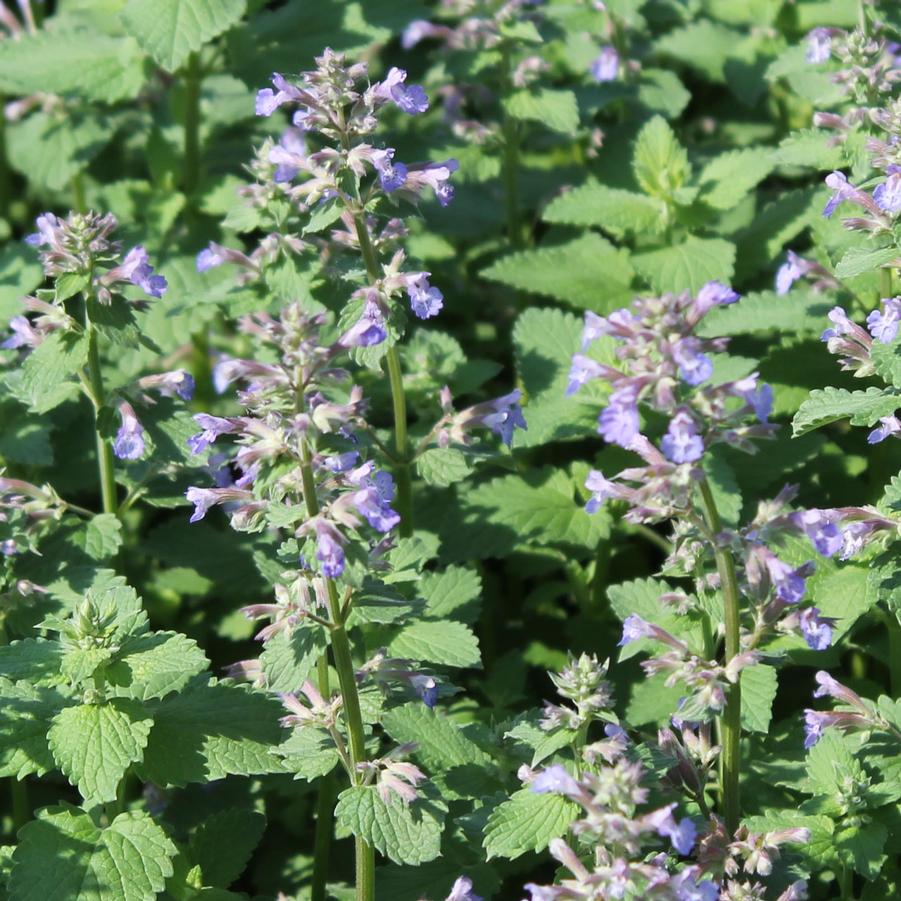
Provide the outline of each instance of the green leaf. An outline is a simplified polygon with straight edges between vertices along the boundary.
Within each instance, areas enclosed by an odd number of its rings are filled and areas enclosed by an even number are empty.
[[[400,744],[411,742],[416,745],[413,753],[431,771],[445,771],[468,765],[475,765],[483,768],[491,765],[491,757],[466,736],[465,729],[437,710],[430,709],[421,703],[415,702],[389,710],[383,715],[382,725],[393,740]]]
[[[710,337],[777,332],[818,335],[823,331],[831,304],[823,300],[822,296],[795,289],[790,297],[779,295],[774,291],[754,292],[742,297],[738,303],[717,307],[705,316],[696,332],[703,337]]]
[[[20,780],[31,774],[41,775],[55,768],[56,764],[48,746],[47,735],[53,718],[68,701],[55,690],[44,687],[35,687],[23,681],[14,684],[0,676],[0,776],[10,776]]]
[[[145,780],[163,787],[216,780],[232,774],[250,775],[282,771],[282,766],[271,750],[284,736],[277,720],[283,711],[277,701],[243,686],[211,682],[207,684],[198,676],[192,685],[180,693],[163,699],[154,714],[154,722],[139,770]]]
[[[734,151],[718,156],[705,166],[699,177],[701,192],[701,200],[709,206],[719,210],[728,210],[733,208],[771,172],[774,166],[774,162],[769,151],[763,148],[754,148]]]
[[[131,37],[115,37],[87,29],[69,30],[47,28],[16,40],[7,40],[0,43],[0,92],[8,95],[53,94],[74,94],[87,101],[111,103],[136,97],[145,81],[143,59]]]
[[[887,857],[883,852],[888,836],[888,830],[882,823],[872,822],[860,826],[848,824],[836,824],[834,836],[835,849],[840,859],[851,864],[855,870],[869,880],[875,880],[880,874]]]
[[[285,768],[294,774],[296,779],[312,781],[329,773],[339,762],[340,758],[332,738],[325,730],[309,726],[294,729],[292,736],[274,750],[283,759]]]
[[[626,303],[632,296],[631,282],[634,274],[627,251],[616,248],[602,236],[592,233],[588,233],[565,244],[517,252],[505,256],[480,273],[483,277],[526,292],[548,296],[571,304],[579,308],[607,312]]]
[[[54,191],[66,189],[74,176],[86,168],[93,158],[112,140],[123,121],[121,115],[104,115],[94,110],[87,112],[74,110],[65,116],[57,110],[52,112],[36,111],[21,121],[7,126],[7,151],[10,164],[33,184]]]
[[[88,522],[85,529],[84,546],[86,553],[95,560],[103,560],[115,555],[122,543],[122,523],[114,513],[105,513],[93,516]]]
[[[654,44],[657,52],[673,58],[700,72],[712,81],[725,82],[727,62],[733,57],[745,36],[744,32],[733,29],[706,19],[699,19],[684,27],[672,30]]]
[[[121,813],[106,829],[97,828],[87,813],[67,805],[42,809],[19,833],[19,843],[13,855],[13,867],[9,885],[10,901],[130,901],[153,901],[165,886],[165,879],[173,874],[172,860],[176,854],[176,847],[149,815],[142,812]]]
[[[452,667],[477,667],[481,665],[481,660],[477,638],[467,626],[461,623],[450,621],[433,622],[429,621],[418,621],[404,627],[390,642],[388,648],[390,656]]]
[[[461,566],[451,566],[436,572],[424,572],[418,586],[418,591],[426,602],[423,617],[438,620],[450,619],[470,623],[475,622],[478,618],[481,602],[482,583],[479,573],[473,568]]]
[[[429,484],[444,487],[456,484],[466,478],[473,471],[473,466],[466,454],[456,448],[430,448],[416,458],[416,469],[419,476]]]
[[[534,91],[524,90],[516,91],[503,100],[504,108],[512,118],[524,121],[537,122],[552,130],[571,135],[577,131],[579,124],[579,112],[576,97],[572,91],[543,88]]]
[[[290,630],[283,630],[266,642],[260,661],[268,688],[275,692],[297,691],[315,667],[319,657],[327,647],[327,640],[323,629],[319,624],[303,623]]]
[[[363,838],[383,855],[400,864],[416,865],[434,859],[440,854],[442,833],[447,806],[442,802],[432,798],[421,797],[407,805],[394,792],[390,793],[387,801],[383,800],[374,786],[354,786],[340,793],[335,812],[338,827]]]
[[[838,263],[835,270],[836,277],[842,279],[852,278],[881,268],[885,264],[894,262],[896,266],[899,262],[899,253],[896,247],[873,248],[866,246],[849,248]]]
[[[598,414],[603,402],[595,385],[586,386],[572,396],[565,396],[573,354],[579,350],[583,322],[578,317],[560,310],[529,308],[519,316],[513,329],[513,340],[518,376],[526,395],[524,410],[528,430],[516,438],[519,447],[535,447],[551,441],[569,438],[582,438],[596,427]]]
[[[629,701],[626,711],[626,720],[633,727],[655,724],[662,725],[668,724],[673,714],[678,708],[680,699],[684,696],[685,690],[681,684],[666,686],[666,674],[656,674],[632,683]]]
[[[235,808],[210,815],[196,828],[190,839],[188,849],[191,862],[201,868],[204,884],[226,888],[239,877],[245,868],[254,849],[258,845],[266,826],[265,814],[252,810]]]
[[[0,674],[11,681],[25,680],[33,684],[45,684],[58,681],[63,659],[62,650],[58,642],[40,638],[34,639],[30,638],[12,642],[7,645],[0,646]]]
[[[851,751],[847,738],[833,729],[825,731],[818,741],[808,752],[807,761],[808,790],[815,794],[831,797],[846,790],[848,782],[855,782],[863,777],[863,770]]]
[[[597,182],[591,181],[557,196],[545,209],[541,217],[547,222],[574,226],[597,227],[616,237],[625,234],[645,234],[660,231],[665,213],[665,207],[660,201],[645,195],[606,186]]]
[[[901,341],[897,340],[889,344],[874,340],[870,353],[870,357],[875,367],[877,374],[887,383],[897,389],[901,389]]]
[[[777,673],[773,667],[761,663],[742,670],[740,675],[742,728],[749,731],[765,733],[769,731],[772,715],[772,706],[778,689]]]
[[[38,345],[22,366],[21,377],[13,389],[21,401],[29,406],[32,413],[46,413],[70,397],[77,390],[77,386],[69,380],[87,361],[88,343],[86,336],[63,332],[54,332]]]
[[[122,14],[122,20],[127,30],[150,55],[167,71],[174,72],[187,60],[189,54],[196,51],[238,22],[246,11],[246,0],[158,0],[151,4],[138,0],[129,0]]]
[[[825,171],[835,170],[843,165],[841,147],[829,145],[829,132],[816,129],[800,129],[783,138],[778,147],[773,153],[775,164],[809,167]]]
[[[736,252],[735,244],[716,238],[704,239],[692,236],[673,246],[633,255],[633,262],[638,273],[649,282],[654,290],[662,292],[679,292],[687,290],[695,294],[707,282],[713,280],[728,282],[733,275]]]
[[[872,386],[864,391],[851,391],[830,386],[812,391],[808,399],[803,402],[792,421],[793,436],[798,437],[832,422],[847,418],[852,425],[873,426],[881,417],[890,415],[901,406],[901,394],[889,392]]]
[[[686,151],[679,142],[670,126],[662,116],[654,116],[640,131],[635,142],[632,165],[635,176],[642,189],[651,196],[666,200],[670,200],[678,189],[685,184],[690,173],[690,168]]]
[[[573,802],[559,794],[537,794],[527,787],[516,792],[491,812],[485,829],[483,845],[489,858],[502,857],[513,859],[529,851],[543,851],[551,839],[564,835],[570,824],[578,817],[579,807]]]
[[[55,718],[48,734],[49,747],[58,765],[66,777],[75,784],[88,805],[115,800],[119,783],[130,765],[141,760],[151,728],[152,720],[142,705],[132,700],[115,698],[103,704],[86,704],[64,708]]]
[[[206,670],[209,662],[194,640],[176,632],[156,632],[128,639],[122,646],[116,657],[115,662],[106,668],[106,676],[109,682],[129,697],[143,701],[155,698],[161,698],[174,691],[179,691],[196,675]]]
[[[452,529],[443,534],[443,551],[448,560],[465,560],[504,555],[515,547],[528,544],[573,546],[594,549],[600,539],[608,534],[610,518],[603,513],[591,515],[585,512],[582,491],[588,467],[575,467],[573,473],[557,468],[534,469],[527,474],[502,477],[469,489],[460,495],[463,511],[462,520],[454,523]]]

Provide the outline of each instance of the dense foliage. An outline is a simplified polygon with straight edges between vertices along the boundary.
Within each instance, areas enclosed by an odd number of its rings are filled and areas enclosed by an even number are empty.
[[[901,892],[901,593],[897,568],[901,513],[901,288],[901,11],[892,0],[317,0],[0,0],[0,839],[0,898],[12,901],[219,901],[260,899],[781,901],[896,898]]]

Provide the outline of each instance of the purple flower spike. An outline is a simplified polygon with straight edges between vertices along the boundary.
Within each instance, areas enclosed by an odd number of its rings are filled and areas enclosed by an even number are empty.
[[[800,617],[800,627],[802,635],[810,648],[814,650],[825,650],[832,644],[833,632],[831,625],[825,620],[820,618],[818,608],[812,607],[802,611]]]
[[[387,340],[387,326],[380,308],[376,303],[368,301],[365,305],[360,319],[340,337],[338,343],[345,347],[363,347],[377,345]]]
[[[378,174],[381,187],[387,193],[391,193],[404,185],[407,180],[408,172],[407,166],[400,162],[393,162],[395,148],[387,148],[383,150],[373,150],[372,155],[373,165]]]
[[[673,351],[673,357],[679,367],[680,377],[689,385],[696,386],[707,380],[713,374],[713,364],[709,357],[699,351],[700,341],[696,338],[689,336],[677,342]]]
[[[443,307],[443,294],[439,289],[429,284],[428,277],[431,273],[425,272],[407,274],[407,285],[406,289],[413,313],[420,319],[426,319],[436,316]]]
[[[201,427],[203,431],[190,437],[186,443],[193,454],[200,454],[212,444],[220,435],[237,432],[239,426],[234,420],[226,418],[214,416],[210,414],[201,413],[195,415],[194,419]]]
[[[384,533],[388,532],[400,522],[400,516],[389,506],[394,494],[393,481],[389,473],[378,473],[378,479],[373,479],[372,483],[363,487],[353,495],[352,502],[358,511],[375,530]]]
[[[697,432],[697,428],[693,419],[687,411],[681,410],[675,414],[671,421],[666,434],[661,441],[661,448],[666,458],[672,462],[679,464],[695,462],[704,454],[704,444]]]
[[[150,296],[160,298],[168,287],[166,279],[162,276],[153,274],[153,269],[149,262],[147,252],[143,246],[139,245],[128,252],[120,268],[122,277],[128,279],[133,284],[141,288]]]
[[[595,81],[602,83],[616,80],[620,67],[620,59],[616,49],[611,46],[607,46],[602,49],[600,53],[590,64],[590,72]]]
[[[711,281],[703,285],[695,298],[695,306],[700,316],[704,315],[715,306],[730,305],[740,300],[740,295],[730,287],[718,281]]]
[[[890,298],[883,298],[882,303],[882,310],[874,310],[867,317],[868,330],[875,340],[885,344],[891,343],[897,337],[901,320],[901,296]]]
[[[258,116],[270,116],[283,104],[293,101],[299,101],[302,96],[301,92],[287,81],[282,75],[275,73],[270,77],[277,91],[266,88],[258,91],[255,104],[255,111]]]
[[[146,448],[144,437],[144,430],[139,421],[132,406],[126,402],[122,402],[118,407],[122,422],[113,443],[114,454],[120,459],[129,460],[136,460],[143,456]]]
[[[31,246],[37,247],[54,244],[56,235],[56,231],[61,221],[52,213],[48,212],[40,215],[36,218],[36,224],[38,231],[30,234],[25,237],[24,241]]]
[[[377,95],[391,100],[404,112],[410,115],[415,115],[426,111],[429,106],[428,98],[423,88],[418,85],[405,85],[407,75],[406,71],[393,66],[389,71],[384,81],[376,87]]]
[[[545,769],[534,778],[530,785],[532,791],[539,794],[549,793],[562,794],[569,796],[574,796],[580,794],[580,788],[577,782],[561,764],[555,764]]]
[[[901,173],[895,172],[888,176],[885,182],[877,186],[873,192],[873,198],[878,207],[884,211],[894,216],[901,212]]]
[[[341,542],[341,536],[337,529],[329,523],[321,519],[317,519],[314,526],[317,536],[317,544],[316,559],[322,564],[321,571],[326,578],[336,579],[343,573],[345,566],[345,556]]]
[[[839,523],[838,516],[821,510],[807,510],[797,515],[801,525],[816,551],[823,556],[832,557],[841,550],[843,543],[843,538]]]

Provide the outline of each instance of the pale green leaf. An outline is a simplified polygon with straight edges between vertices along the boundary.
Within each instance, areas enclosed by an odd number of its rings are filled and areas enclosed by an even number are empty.
[[[187,60],[189,54],[196,51],[238,22],[246,11],[246,0],[156,0],[152,4],[141,0],[129,0],[122,14],[122,20],[127,30],[150,55],[167,71],[174,72]]]
[[[21,371],[21,378],[17,380],[14,388],[20,401],[28,405],[32,413],[45,413],[67,399],[78,389],[70,379],[87,361],[88,342],[86,337],[64,332],[54,332],[43,341],[38,346],[26,359]]]
[[[632,259],[638,273],[648,281],[654,290],[662,292],[680,292],[685,290],[695,293],[707,282],[713,280],[728,282],[733,275],[736,252],[735,244],[716,238],[704,239],[690,236],[681,243],[668,247],[633,255]]]
[[[579,125],[579,112],[576,97],[572,91],[546,88],[536,90],[520,90],[513,93],[504,100],[504,106],[509,115],[515,119],[539,123],[552,130],[571,135],[575,133]]]
[[[95,514],[87,523],[84,536],[84,545],[86,553],[95,560],[102,560],[115,555],[122,543],[122,523],[114,513]]]
[[[734,151],[720,155],[707,164],[700,174],[698,179],[701,191],[701,200],[709,206],[719,210],[729,210],[736,206],[740,200],[769,175],[774,165],[771,155],[765,148],[754,148]]]
[[[557,196],[544,210],[542,218],[551,223],[599,228],[614,236],[625,234],[645,234],[657,232],[662,224],[666,209],[661,201],[645,195],[611,187],[591,181]]]
[[[290,737],[276,748],[275,752],[283,759],[285,769],[294,774],[295,778],[311,781],[327,774],[339,763],[340,758],[332,738],[325,730],[310,726],[305,726],[295,729]]]
[[[696,332],[703,337],[710,337],[765,333],[774,331],[819,336],[827,324],[826,316],[832,305],[820,295],[809,293],[802,290],[795,290],[788,296],[780,295],[773,291],[755,292],[742,297],[738,303],[717,307],[705,316]]]
[[[10,901],[154,901],[173,872],[172,860],[176,854],[176,846],[148,814],[141,812],[123,812],[105,829],[98,828],[86,812],[67,806],[45,808],[20,831],[18,845],[13,855],[13,867],[9,885]]]
[[[56,765],[48,746],[47,735],[53,718],[68,701],[54,689],[33,686],[24,681],[13,683],[0,676],[0,776],[9,776],[20,780],[33,773],[39,775],[54,769]]]
[[[835,270],[836,277],[840,279],[852,278],[878,269],[889,262],[898,265],[901,261],[897,247],[874,248],[867,246],[849,247],[838,263]]]
[[[457,667],[477,667],[481,665],[481,660],[477,638],[467,626],[461,623],[450,621],[418,621],[406,626],[391,640],[387,650],[391,656],[439,665]]]
[[[481,273],[484,278],[499,282],[522,291],[551,297],[571,304],[579,308],[607,312],[628,302],[632,296],[631,282],[634,274],[627,251],[616,248],[601,236],[593,233],[588,233],[565,244],[516,252],[503,257]]]
[[[48,734],[49,747],[57,764],[69,780],[76,786],[87,804],[114,800],[119,783],[130,765],[140,761],[149,736],[152,720],[143,705],[129,699],[113,699],[101,704],[86,704],[64,708],[55,718]]]
[[[162,697],[185,686],[191,678],[204,671],[209,663],[203,651],[199,648],[194,640],[176,632],[156,632],[129,639],[122,645],[115,662],[105,670],[108,681],[125,695],[142,701]]]
[[[416,865],[436,858],[440,854],[441,838],[447,806],[437,799],[422,797],[406,805],[393,791],[385,801],[374,786],[353,786],[340,794],[335,812],[338,828],[362,837],[382,854],[397,863]]]
[[[424,572],[418,586],[418,593],[427,601],[423,615],[427,618],[439,620],[450,619],[471,623],[477,620],[481,603],[481,594],[482,588],[480,575],[474,568],[453,565],[441,570]]]
[[[269,690],[280,692],[292,692],[298,690],[315,667],[318,659],[327,646],[327,640],[322,627],[317,624],[301,623],[292,630],[285,629],[274,636],[266,643],[260,661]]]
[[[570,825],[578,816],[580,808],[573,802],[559,794],[546,793],[538,794],[527,787],[514,793],[509,799],[502,802],[490,815],[485,829],[483,845],[489,858],[502,857],[513,859],[529,851],[543,851],[551,839],[564,835]]]
[[[874,341],[870,354],[877,373],[886,383],[897,389],[901,389],[901,341],[896,340],[888,344],[878,341]]]
[[[741,692],[741,708],[742,726],[745,730],[764,733],[769,731],[772,715],[772,708],[778,686],[776,669],[763,663],[743,669],[740,676]]]
[[[456,448],[430,448],[416,458],[416,469],[419,476],[429,484],[445,487],[456,484],[466,478],[473,471],[473,464],[466,454]]]
[[[893,414],[901,404],[901,395],[873,387],[864,390],[852,391],[831,386],[812,391],[808,399],[803,402],[792,421],[793,436],[798,437],[830,423],[848,418],[852,425],[873,426],[881,417]]]
[[[638,183],[645,192],[653,197],[668,199],[672,198],[676,191],[685,184],[690,173],[690,167],[686,151],[679,142],[671,127],[662,116],[654,116],[640,131],[635,142],[632,163],[633,170]]]
[[[188,852],[192,864],[200,866],[204,884],[226,888],[239,877],[246,866],[254,849],[258,845],[266,826],[265,814],[254,810],[233,808],[212,814],[204,819],[191,836],[188,847]]]

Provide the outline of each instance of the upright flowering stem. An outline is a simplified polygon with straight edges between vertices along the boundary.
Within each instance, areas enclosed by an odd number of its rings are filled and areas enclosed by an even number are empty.
[[[723,813],[727,828],[731,834],[738,827],[740,819],[740,766],[741,702],[740,681],[728,688],[726,703],[722,718],[722,737],[723,751],[721,759]],[[725,644],[725,661],[726,665],[740,653],[740,598],[733,555],[728,549],[715,544],[714,551],[724,606]],[[715,538],[721,529],[721,520],[708,481],[702,478],[699,485],[705,519]]]
[[[332,626],[329,635],[347,723],[351,762],[354,768],[351,778],[356,781],[362,777],[356,766],[366,758],[364,730],[350,643],[345,626],[345,620],[334,579],[326,578],[326,584],[330,619]],[[374,901],[374,875],[375,869],[374,850],[360,836],[355,836],[356,880],[356,901]],[[310,518],[317,516],[320,510],[316,494],[312,466],[312,456],[308,441],[302,441],[302,460],[301,471],[304,501]],[[320,793],[316,841],[317,851],[321,842],[326,847],[331,834],[332,810],[331,803],[326,809],[327,795],[331,795],[331,784],[324,784]],[[314,872],[314,887],[320,885],[324,896],[326,865],[317,853],[316,858],[318,872]],[[328,669],[323,655],[319,662],[318,670],[320,686],[328,689]],[[327,828],[329,839],[321,835]],[[323,812],[327,812],[327,818],[323,818]]]
[[[397,487],[397,509],[402,519],[398,530],[402,536],[409,536],[412,532],[412,485],[410,468],[406,402],[400,358],[397,346],[393,345],[388,349],[386,357],[392,396],[395,440],[395,448],[398,460],[394,473]],[[369,279],[374,283],[382,278],[384,273],[375,253],[362,213],[355,212],[354,219],[355,229]]]
[[[186,195],[191,196],[196,188],[199,179],[200,157],[199,139],[200,117],[200,94],[202,77],[199,57],[197,52],[192,52],[189,56],[184,69],[184,158],[183,187]]]
[[[508,238],[513,246],[517,248],[522,247],[524,243],[522,230],[519,217],[519,130],[517,121],[504,109],[502,123],[504,196]],[[504,73],[510,89],[512,63],[510,57],[509,47],[505,42],[503,51],[504,57]]]
[[[103,511],[105,513],[116,513],[117,507],[113,452],[110,442],[100,432],[99,417],[105,396],[100,363],[96,331],[91,323],[88,308],[88,294],[85,294],[85,325],[88,337],[88,380],[90,387],[90,396],[94,409],[94,416],[98,465]]]
[[[4,98],[0,94],[0,215],[5,217],[8,210],[9,202],[11,196],[10,185],[10,173],[6,150],[6,122],[5,117],[2,111],[4,107]]]

